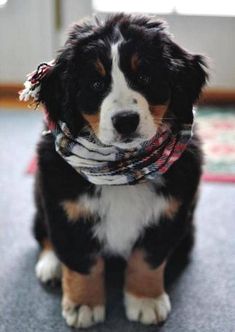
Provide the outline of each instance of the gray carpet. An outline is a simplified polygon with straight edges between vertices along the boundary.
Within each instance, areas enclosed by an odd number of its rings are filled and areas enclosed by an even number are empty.
[[[40,114],[32,111],[18,111],[6,112],[0,109],[0,257],[0,332],[37,332],[41,331],[48,332],[56,331],[61,332],[72,331],[66,325],[60,314],[60,301],[61,295],[59,289],[52,290],[41,286],[35,277],[34,268],[38,252],[38,248],[31,235],[31,220],[34,210],[32,198],[32,177],[24,174],[26,166],[33,154],[36,141],[41,127]],[[121,282],[120,273],[113,270],[118,264],[111,266],[107,316],[106,323],[87,330],[91,332],[119,331],[126,332],[156,331],[167,332],[224,332],[235,332],[235,224],[234,220],[235,210],[235,186],[210,184],[203,183],[201,190],[201,198],[196,215],[197,231],[197,241],[193,252],[191,261],[168,289],[172,302],[173,310],[167,322],[160,328],[152,326],[146,327],[139,324],[129,322],[125,319],[123,307],[121,301],[121,293],[118,287]]]

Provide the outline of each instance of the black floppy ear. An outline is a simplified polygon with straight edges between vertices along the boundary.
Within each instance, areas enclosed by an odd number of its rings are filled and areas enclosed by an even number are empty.
[[[193,106],[199,97],[203,87],[208,79],[208,75],[206,71],[207,66],[204,57],[200,55],[194,55],[189,53],[180,47],[176,44],[172,42],[171,47],[171,52],[172,72],[173,74],[171,83],[172,85],[172,93],[170,107],[171,111],[175,114],[181,123],[193,123],[193,111],[192,113]]]
[[[52,61],[39,64],[36,70],[31,73],[27,75],[27,79],[24,84],[24,89],[19,92],[19,99],[26,101],[33,99],[36,106],[41,103],[45,106],[50,121],[55,122],[59,120],[61,112],[62,100],[63,93],[61,75],[61,65],[59,61]]]
[[[65,48],[57,58],[53,67],[48,71],[46,76],[42,78],[39,95],[39,100],[46,108],[49,119],[53,122],[63,121],[67,124],[72,134],[76,135],[82,127],[84,123],[84,121],[81,116],[76,107],[74,95],[75,95],[73,80],[71,78],[71,69],[69,64],[71,64],[71,51],[69,47]]]
[[[47,73],[42,79],[40,84],[40,88],[38,100],[40,102],[44,105],[47,111],[50,120],[56,123],[60,119],[61,119],[63,100],[65,97],[65,89],[63,81],[63,67],[60,62],[56,61],[54,65],[49,69]]]

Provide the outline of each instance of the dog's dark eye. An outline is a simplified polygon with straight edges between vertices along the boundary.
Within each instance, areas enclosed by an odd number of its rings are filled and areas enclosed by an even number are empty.
[[[145,86],[149,84],[151,80],[150,76],[143,74],[139,74],[137,77],[137,79],[138,83],[142,85],[143,86]]]
[[[100,92],[104,89],[105,85],[103,81],[99,80],[97,81],[93,81],[91,84],[91,88],[96,91],[99,92]]]

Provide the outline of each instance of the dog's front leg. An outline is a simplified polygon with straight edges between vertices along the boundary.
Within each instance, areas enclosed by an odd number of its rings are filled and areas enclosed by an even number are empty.
[[[166,319],[170,311],[171,307],[168,295],[165,293],[164,286],[164,276],[165,262],[153,269],[147,262],[145,258],[145,254],[143,250],[137,249],[132,254],[129,259],[126,272],[125,280],[124,299],[127,318],[132,321],[139,321],[145,324],[158,324]]]
[[[53,248],[62,265],[62,286],[63,290],[62,309],[62,313],[68,325],[74,327],[88,327],[104,320],[105,316],[104,263],[100,253],[100,243],[93,235],[93,227],[96,222],[97,218],[84,208],[77,200],[73,201],[54,201],[46,206],[48,219],[49,233]]]
[[[192,240],[192,212],[184,206],[180,207],[173,200],[174,204],[170,204],[168,208],[162,216],[157,225],[153,225],[145,229],[145,233],[143,237],[139,239],[134,250],[128,260],[125,279],[125,292],[124,296],[125,302],[126,314],[129,320],[139,321],[145,324],[156,324],[165,321],[171,309],[170,300],[164,288],[164,275],[165,269],[169,256],[180,243],[184,237],[187,241],[187,236]],[[186,255],[188,250],[185,246],[184,250]]]
[[[86,328],[96,323],[104,321],[105,317],[105,298],[104,275],[104,262],[102,258],[98,258],[94,263],[88,274],[82,274],[72,270],[66,266],[63,266],[62,285],[63,289],[62,312],[64,318],[69,326]]]

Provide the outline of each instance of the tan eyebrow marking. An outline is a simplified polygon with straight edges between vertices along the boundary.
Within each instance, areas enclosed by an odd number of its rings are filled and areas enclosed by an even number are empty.
[[[136,72],[138,69],[140,62],[140,60],[136,52],[132,57],[131,60],[131,67],[134,72]]]
[[[104,66],[100,60],[101,59],[97,59],[96,64],[95,62],[95,66],[97,70],[100,74],[100,75],[104,77],[106,75],[106,71],[104,67]]]

